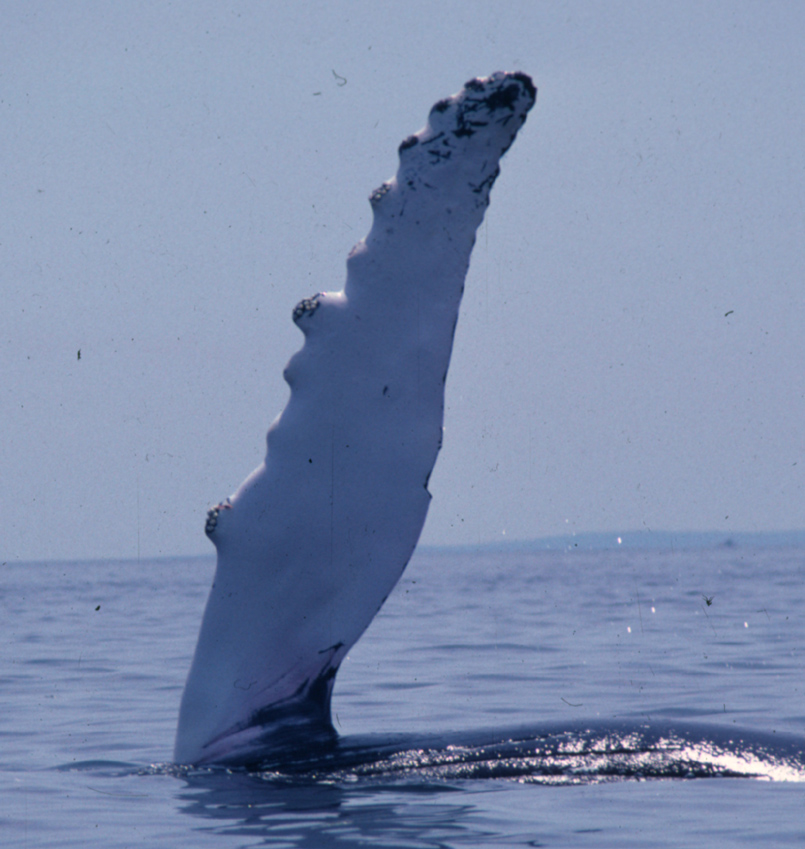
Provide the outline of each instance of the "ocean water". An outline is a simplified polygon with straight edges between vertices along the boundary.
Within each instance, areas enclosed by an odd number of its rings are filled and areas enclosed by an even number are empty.
[[[4,847],[252,847],[460,847],[553,846],[561,847],[800,846],[805,842],[805,580],[805,548],[738,545],[675,550],[553,551],[419,550],[384,608],[343,664],[336,683],[332,716],[349,758],[304,772],[189,770],[170,765],[177,710],[214,566],[214,559],[5,564],[1,567],[2,657],[0,668],[0,841]]]

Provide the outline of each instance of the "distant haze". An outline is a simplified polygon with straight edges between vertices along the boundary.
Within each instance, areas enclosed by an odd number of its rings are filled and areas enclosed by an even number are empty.
[[[120,557],[213,553],[203,534],[205,510],[232,492],[264,456],[266,430],[288,397],[281,369],[303,342],[289,315],[300,298],[344,286],[346,255],[371,226],[368,193],[396,171],[398,143],[424,125],[430,106],[472,77],[503,69],[526,71],[539,87],[538,103],[506,159],[472,258],[447,387],[444,447],[429,484],[433,496],[423,544],[468,544],[618,530],[754,532],[804,528],[805,476],[805,100],[805,5],[787,3],[424,3],[51,3],[7,1],[0,26],[0,142],[3,188],[0,233],[3,536],[0,559]]]

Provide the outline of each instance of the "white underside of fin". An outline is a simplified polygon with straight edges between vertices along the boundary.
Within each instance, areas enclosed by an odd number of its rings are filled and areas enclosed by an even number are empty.
[[[228,500],[210,512],[206,529],[218,552],[217,568],[182,701],[174,756],[178,763],[254,762],[260,751],[330,730],[329,702],[335,674],[347,651],[363,633],[402,574],[419,538],[430,500],[426,485],[441,445],[444,388],[462,290],[477,227],[481,223],[501,156],[513,141],[537,95],[529,78],[521,74],[498,74],[468,83],[460,93],[433,106],[425,129],[401,143],[399,173],[370,196],[375,218],[369,235],[352,250],[344,292],[319,294],[298,304],[293,317],[305,336],[304,346],[287,365],[284,376],[292,391],[287,406],[268,431],[266,460]]]

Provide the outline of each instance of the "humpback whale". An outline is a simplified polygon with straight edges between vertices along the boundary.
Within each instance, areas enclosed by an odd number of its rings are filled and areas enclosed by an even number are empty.
[[[305,341],[283,372],[291,391],[287,405],[268,430],[266,458],[234,494],[207,513],[206,532],[218,551],[216,570],[180,707],[174,759],[179,764],[243,764],[336,736],[330,720],[330,699],[338,666],[369,624],[401,576],[416,546],[429,506],[428,480],[441,447],[445,383],[459,307],[473,244],[499,170],[499,160],[513,142],[536,98],[536,89],[526,74],[502,72],[469,81],[459,93],[434,104],[424,128],[400,143],[397,175],[370,194],[373,220],[369,234],[349,254],[344,291],[318,293],[299,302],[292,316]]]

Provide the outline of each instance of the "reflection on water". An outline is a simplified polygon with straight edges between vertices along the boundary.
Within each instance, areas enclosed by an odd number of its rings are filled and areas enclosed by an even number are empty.
[[[216,821],[216,833],[263,839],[265,845],[303,847],[321,849],[371,845],[388,847],[439,846],[465,835],[462,821],[474,810],[457,791],[455,804],[445,803],[445,784],[431,788],[426,784],[389,786],[384,789],[374,785],[356,786],[325,782],[285,782],[267,774],[214,771],[185,775],[189,790],[179,795],[184,803],[181,810],[195,817]]]

